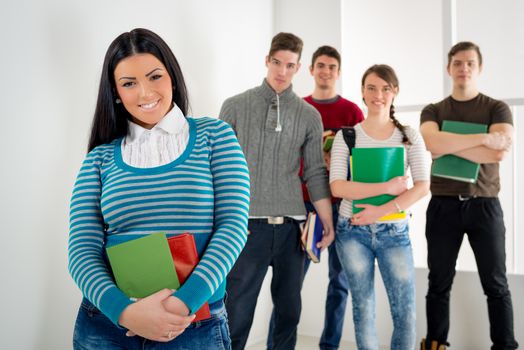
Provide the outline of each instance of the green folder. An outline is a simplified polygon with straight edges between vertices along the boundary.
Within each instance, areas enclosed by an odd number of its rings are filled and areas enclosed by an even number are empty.
[[[176,272],[173,260],[165,234],[161,233],[155,233],[123,243],[109,247],[106,249],[109,260],[117,285],[127,296],[137,298],[142,298],[150,295],[164,288],[173,289],[178,289],[180,285]]]
[[[445,155],[433,161],[432,170],[432,175],[436,176],[469,183],[474,183],[477,181],[480,165],[476,163],[463,158],[458,157],[454,155]],[[460,134],[472,134],[487,133],[487,125],[483,124],[445,120],[444,119],[441,130],[443,131]]]
[[[404,147],[387,147],[383,148],[352,148],[351,167],[352,181],[367,183],[378,183],[385,182],[395,177],[404,175]],[[397,196],[387,194],[384,194],[376,196],[357,200],[353,200],[353,214],[357,213],[363,210],[362,208],[356,208],[355,204],[370,204],[378,206],[388,202]],[[396,213],[389,217],[384,217],[380,219],[381,221],[399,219],[397,218],[405,217],[405,213]]]
[[[332,145],[333,145],[334,137],[333,135],[330,135],[325,137],[323,145],[323,150],[324,152],[328,152],[331,151]]]

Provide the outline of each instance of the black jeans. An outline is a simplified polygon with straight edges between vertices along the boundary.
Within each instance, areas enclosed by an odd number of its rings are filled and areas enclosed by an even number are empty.
[[[342,334],[346,307],[349,291],[349,283],[341,265],[335,246],[335,241],[328,248],[328,253],[329,281],[326,299],[324,325],[318,348],[322,350],[334,349],[338,349]],[[274,326],[274,310],[271,315],[267,342],[267,350],[273,350],[272,341],[272,337]],[[338,218],[339,203],[333,203],[332,208],[333,221],[336,225]],[[307,272],[311,261],[308,257],[304,257],[304,277]],[[305,206],[308,213],[314,211],[315,209],[312,203],[308,201]]]
[[[475,257],[478,271],[484,293],[487,297],[488,313],[490,324],[490,336],[493,343],[492,349],[516,349],[518,345],[514,337],[513,322],[513,311],[511,297],[506,277],[505,230],[502,210],[498,198],[472,198],[468,200],[461,200],[457,197],[445,196],[433,196],[427,210],[426,234],[428,251],[429,283],[426,299],[427,329],[427,341],[435,340],[441,343],[446,343],[450,326],[449,321],[450,293],[455,272],[455,265],[464,234],[468,234],[468,239]]]
[[[233,350],[244,349],[252,323],[257,300],[266,273],[269,266],[273,267],[273,275],[271,283],[271,292],[275,313],[275,325],[272,342],[274,350],[295,349],[297,328],[301,311],[301,298],[300,293],[302,284],[304,255],[300,247],[298,222],[287,218],[285,224],[275,225],[261,222],[264,220],[249,220],[248,227],[250,233],[246,245],[227,278],[227,289],[228,297],[226,302]]]

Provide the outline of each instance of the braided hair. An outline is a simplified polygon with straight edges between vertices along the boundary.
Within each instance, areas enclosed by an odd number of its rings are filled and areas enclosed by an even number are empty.
[[[406,127],[399,122],[394,115],[395,110],[393,104],[392,104],[390,108],[390,114],[389,116],[393,123],[400,131],[402,135],[402,143],[406,145],[410,145],[412,144],[407,135],[406,128]]]
[[[366,77],[370,74],[374,73],[380,78],[388,83],[391,87],[398,88],[399,84],[398,79],[392,67],[388,65],[382,64],[375,64],[367,69],[364,74],[362,78],[362,86],[364,87]],[[406,127],[399,122],[396,118],[394,114],[395,110],[393,103],[391,104],[389,117],[396,128],[398,128],[402,135],[402,143],[406,145],[411,145],[411,142],[407,136]]]

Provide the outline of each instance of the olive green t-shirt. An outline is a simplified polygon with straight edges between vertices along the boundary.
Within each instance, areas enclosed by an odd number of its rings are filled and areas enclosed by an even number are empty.
[[[457,101],[450,96],[437,103],[426,106],[421,113],[421,124],[427,121],[435,121],[441,128],[443,120],[448,120],[486,124],[489,128],[492,124],[501,123],[513,124],[512,114],[507,104],[503,102],[479,93],[475,98],[467,101]],[[496,197],[500,189],[499,166],[498,162],[497,163],[481,164],[477,182],[473,184],[434,176],[431,177],[431,189],[432,195],[453,196],[458,195],[486,197]]]

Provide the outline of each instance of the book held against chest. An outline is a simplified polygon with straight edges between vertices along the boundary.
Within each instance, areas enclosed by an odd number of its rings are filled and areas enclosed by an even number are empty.
[[[106,249],[117,287],[130,298],[143,298],[165,288],[174,289],[178,289],[180,285],[166,237],[164,233],[155,233],[112,246]]]
[[[199,262],[199,259],[194,238],[192,234],[186,233],[175,236],[173,236],[167,239],[178,277],[182,285],[185,282]],[[200,309],[195,312],[196,318],[191,322],[195,322],[210,318],[210,313],[209,304],[206,302]]]
[[[198,253],[193,235],[187,233],[167,238],[164,233],[155,233],[109,247],[106,250],[117,286],[130,298],[143,298],[165,288],[172,289],[178,289],[189,277],[199,261]],[[195,312],[196,316],[193,323],[210,318],[209,304],[206,302],[200,309]]]
[[[448,154],[434,160],[432,166],[432,175],[453,180],[471,183],[476,183],[480,168],[480,164],[471,161],[454,155]],[[487,132],[487,125],[483,124],[446,120],[444,120],[442,124],[441,131],[443,131],[460,134],[478,134]]]
[[[403,176],[405,171],[404,162],[404,147],[384,147],[382,148],[353,148],[351,159],[351,172],[353,181],[367,183],[380,183],[385,182],[397,176]],[[377,206],[387,203],[397,196],[387,194],[382,194],[377,196],[361,199],[353,200],[353,215],[364,209],[354,206],[357,204],[369,204]],[[378,221],[388,221],[406,218],[406,212],[402,211],[381,217]]]

